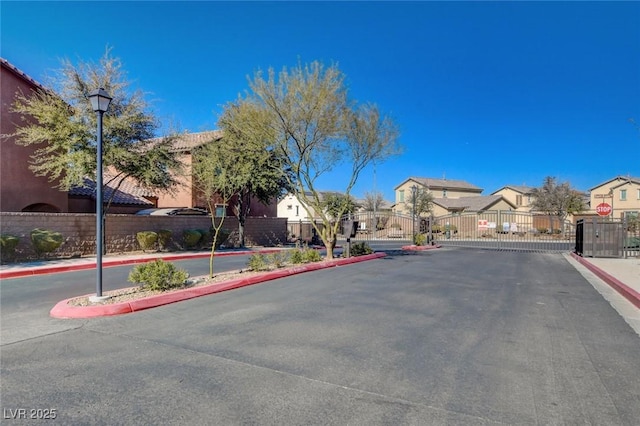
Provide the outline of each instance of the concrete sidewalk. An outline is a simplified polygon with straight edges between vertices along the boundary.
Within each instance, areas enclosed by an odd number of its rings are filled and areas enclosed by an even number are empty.
[[[572,258],[579,262],[623,296],[639,309],[640,307],[640,258],[629,258],[625,259],[611,258],[585,258],[572,253]]]

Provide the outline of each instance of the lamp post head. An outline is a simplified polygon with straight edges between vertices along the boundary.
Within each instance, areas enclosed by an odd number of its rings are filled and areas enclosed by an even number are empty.
[[[88,96],[92,105],[92,109],[96,112],[100,111],[101,112],[106,112],[112,99],[109,95],[102,87],[91,92]]]

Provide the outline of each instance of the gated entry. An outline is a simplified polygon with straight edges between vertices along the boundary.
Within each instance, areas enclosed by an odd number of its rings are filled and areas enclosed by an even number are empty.
[[[358,223],[353,240],[360,241],[390,241],[407,242],[412,240],[413,233],[418,231],[419,223],[413,221],[411,216],[392,213],[390,212],[360,212],[342,217],[341,224],[351,222]],[[341,226],[339,233],[342,239],[346,239],[345,229]]]
[[[600,218],[591,218],[587,219],[582,219],[577,222],[576,241],[575,252],[581,256],[600,257],[611,257],[622,258],[640,256],[640,230],[636,222],[628,221],[626,217],[622,220],[615,220]]]
[[[561,223],[557,217],[510,211],[501,211],[495,210],[480,213],[472,212],[465,212],[438,217],[433,219],[432,230],[434,240],[440,245],[486,248],[540,251],[569,251],[574,248],[575,236],[575,226],[567,221]]]

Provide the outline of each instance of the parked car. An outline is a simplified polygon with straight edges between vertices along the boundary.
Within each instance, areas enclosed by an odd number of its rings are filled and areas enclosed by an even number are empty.
[[[157,208],[145,209],[137,212],[136,215],[170,216],[185,215],[189,215],[204,216],[209,215],[209,212],[206,210],[198,208]]]

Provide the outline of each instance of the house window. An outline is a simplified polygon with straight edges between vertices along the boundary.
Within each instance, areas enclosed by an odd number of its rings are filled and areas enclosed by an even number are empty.
[[[405,199],[404,194],[404,190],[399,190],[399,201],[400,203],[404,203],[405,202],[404,197]]]
[[[640,200],[640,189],[638,189],[637,192],[637,199]]]
[[[288,205],[287,208],[287,210],[292,210],[292,205]]]
[[[627,192],[626,189],[622,189],[621,191],[620,189],[620,200],[622,201],[626,201],[627,197],[626,196]]]
[[[221,217],[225,216],[225,206],[223,205],[216,205],[215,208],[215,217]]]
[[[516,205],[518,206],[522,206],[522,195],[516,195]]]
[[[447,198],[447,189],[443,189],[443,190],[442,194],[443,198]]]
[[[299,207],[300,206],[296,205],[296,211],[295,216],[299,216]]]

